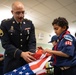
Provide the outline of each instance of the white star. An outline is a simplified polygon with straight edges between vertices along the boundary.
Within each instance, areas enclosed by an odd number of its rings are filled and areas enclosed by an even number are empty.
[[[16,69],[12,71],[14,72],[18,71],[16,70]]]
[[[26,74],[25,72],[25,75],[29,75],[28,71]]]
[[[20,74],[24,73],[22,72],[22,71],[18,73]]]
[[[24,67],[21,69],[25,70],[27,68]]]

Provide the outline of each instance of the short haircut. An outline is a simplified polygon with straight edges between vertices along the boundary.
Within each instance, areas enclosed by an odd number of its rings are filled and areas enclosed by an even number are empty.
[[[76,36],[76,31],[75,33],[75,38]]]
[[[61,27],[67,26],[66,27],[66,31],[69,27],[68,24],[68,20],[67,22],[66,18],[62,17],[59,17],[55,19],[54,20],[52,23],[52,25],[56,24]]]

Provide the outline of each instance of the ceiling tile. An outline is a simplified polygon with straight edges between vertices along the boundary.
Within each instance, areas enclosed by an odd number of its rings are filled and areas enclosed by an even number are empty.
[[[60,17],[60,14],[56,12],[53,12],[49,14],[46,16],[50,17],[51,21],[56,18]]]
[[[48,25],[40,27],[41,30],[51,33],[53,30],[54,32],[52,25]]]
[[[36,19],[33,21],[36,26],[37,23],[38,26],[37,27],[46,25],[47,24],[38,19]]]
[[[58,12],[60,16],[65,17],[70,15],[71,13],[69,10],[64,7],[65,8],[62,8],[56,11],[57,14]]]
[[[72,14],[71,14],[65,18],[69,19],[67,20],[72,23],[74,21],[76,21],[76,16],[75,16]]]
[[[47,0],[45,0],[36,0],[39,2],[43,2]]]
[[[34,9],[29,9],[31,10],[26,11],[28,15],[31,15],[33,17],[38,18],[44,15],[39,12],[32,10]]]
[[[50,23],[51,22],[51,18],[47,16],[43,16],[39,18],[39,19],[45,23]]]
[[[49,8],[51,9],[49,10],[56,10],[62,8],[63,6],[55,0],[47,0],[42,3],[47,6]]]
[[[74,2],[73,0],[56,0],[59,2],[64,6],[68,5]]]
[[[17,0],[7,0],[2,4],[5,4],[5,6],[11,7],[12,3],[16,1]]]
[[[73,13],[76,13],[76,9],[75,11],[76,7],[76,3],[73,3],[65,7],[67,8],[67,9]]]
[[[5,0],[0,0],[0,5],[6,3],[8,0],[3,1]]]
[[[38,4],[40,3],[36,0],[23,0],[24,4],[27,6],[32,8],[33,7]]]
[[[40,4],[34,7],[33,8],[33,9],[43,14],[47,14],[51,12],[51,10],[44,5],[42,4]]]

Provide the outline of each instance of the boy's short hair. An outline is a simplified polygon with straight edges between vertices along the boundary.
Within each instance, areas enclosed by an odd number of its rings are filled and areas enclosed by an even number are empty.
[[[53,35],[55,36],[52,36],[51,40],[47,43],[51,43],[55,41],[57,42],[58,37],[56,36],[58,35]]]
[[[76,31],[75,33],[75,38],[76,36]]]
[[[69,22],[65,19],[67,18],[59,17],[55,19],[54,20],[52,23],[52,25],[56,24],[60,26],[61,27],[62,27],[66,26],[66,30],[69,28],[68,23]]]

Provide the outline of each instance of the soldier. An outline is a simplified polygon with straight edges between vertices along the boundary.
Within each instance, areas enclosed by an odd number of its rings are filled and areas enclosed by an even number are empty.
[[[22,66],[28,63],[36,60],[32,55],[35,53],[36,49],[36,43],[35,32],[35,28],[32,22],[32,21],[25,19],[24,18],[25,11],[24,6],[21,2],[17,1],[12,4],[12,9],[11,11],[13,15],[14,16],[10,19],[3,20],[1,23],[1,28],[3,32],[3,34],[1,38],[2,46],[5,50],[4,59],[4,73],[6,73]]]
[[[75,42],[75,37],[71,35],[69,31],[68,30],[69,26],[68,25],[68,21],[63,17],[59,17],[55,19],[54,20],[52,24],[55,32],[58,37],[58,41],[56,42],[58,42],[56,48],[53,49],[55,50],[51,50],[47,49],[43,52],[47,52],[50,53],[54,55],[54,62],[53,60],[54,64],[53,65],[61,69],[61,75],[76,75],[76,57]],[[57,73],[56,75],[58,75]]]

